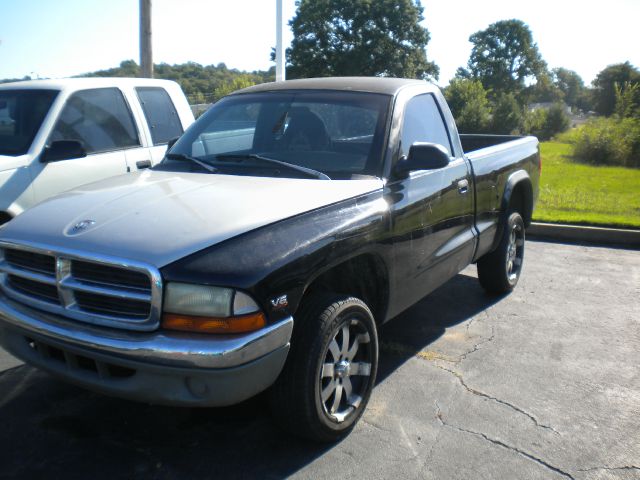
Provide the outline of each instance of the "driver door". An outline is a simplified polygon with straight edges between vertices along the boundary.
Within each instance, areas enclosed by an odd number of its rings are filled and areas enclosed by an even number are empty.
[[[36,162],[32,163],[33,189],[36,203],[56,194],[72,189],[81,185],[127,172],[125,149],[140,148],[140,141],[131,112],[121,91],[116,88],[101,88],[78,91],[68,98],[49,138],[48,143],[59,140],[76,140],[82,143],[87,153],[87,157],[45,162]]]

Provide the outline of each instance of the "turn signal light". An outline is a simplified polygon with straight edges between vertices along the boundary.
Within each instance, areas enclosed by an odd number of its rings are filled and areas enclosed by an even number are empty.
[[[221,318],[192,316],[168,313],[165,313],[162,318],[162,328],[167,329],[180,331],[193,332],[215,334],[224,334],[245,333],[261,329],[266,326],[266,319],[263,313],[259,312],[251,313],[251,314]]]

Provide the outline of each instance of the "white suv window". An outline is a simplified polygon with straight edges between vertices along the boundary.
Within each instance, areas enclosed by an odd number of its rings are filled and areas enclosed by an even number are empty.
[[[82,142],[88,154],[116,150],[140,145],[136,129],[131,112],[120,90],[116,88],[102,88],[79,91],[75,93],[68,99],[51,135],[50,141],[65,140],[76,140]]]
[[[168,93],[163,88],[155,87],[138,87],[135,89],[143,109],[145,117],[151,133],[152,139],[154,145],[165,144],[170,140],[181,135],[184,132],[176,110]]]

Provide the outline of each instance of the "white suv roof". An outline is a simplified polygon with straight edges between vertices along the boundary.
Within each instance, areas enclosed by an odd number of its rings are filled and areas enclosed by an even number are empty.
[[[72,78],[20,81],[0,84],[0,89],[44,89],[65,90],[69,89],[74,90],[109,87],[156,86],[165,86],[176,83],[172,81],[167,80],[140,78],[106,77],[89,77],[87,78]]]

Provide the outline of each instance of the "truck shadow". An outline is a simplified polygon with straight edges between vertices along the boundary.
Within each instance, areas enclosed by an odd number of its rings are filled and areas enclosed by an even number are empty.
[[[336,445],[320,445],[302,441],[280,431],[270,416],[264,394],[232,407],[213,409],[193,409],[150,406],[97,395],[63,383],[27,366],[20,366],[0,373],[0,470],[2,478],[148,478],[280,478],[289,476],[333,449]],[[383,381],[404,363],[441,336],[448,327],[467,321],[500,299],[485,296],[475,278],[460,274],[439,289],[381,329],[381,352],[378,382]],[[390,344],[403,346],[387,351]]]
[[[449,327],[468,321],[502,299],[504,296],[490,296],[486,294],[475,277],[463,274],[459,274],[444,285],[383,326],[379,331],[380,343],[380,356],[377,383],[381,382],[410,358],[416,355],[441,337]]]

